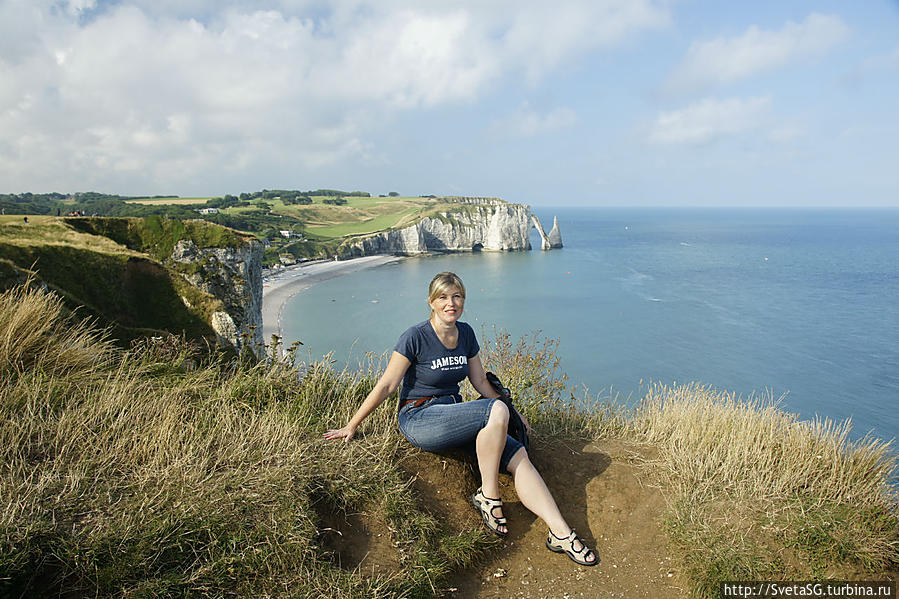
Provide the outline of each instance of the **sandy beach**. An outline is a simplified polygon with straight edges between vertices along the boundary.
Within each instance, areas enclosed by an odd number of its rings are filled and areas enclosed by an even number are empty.
[[[286,268],[266,276],[263,280],[263,303],[262,307],[263,329],[263,339],[270,344],[272,334],[281,335],[281,313],[286,302],[296,294],[320,282],[337,277],[402,259],[400,256],[376,255],[341,261],[322,261]]]

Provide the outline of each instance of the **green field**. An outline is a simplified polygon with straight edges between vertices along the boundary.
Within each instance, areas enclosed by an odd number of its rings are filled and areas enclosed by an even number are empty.
[[[306,225],[309,234],[317,238],[334,239],[348,236],[369,234],[412,224],[422,217],[447,208],[446,204],[436,199],[415,197],[372,198],[358,197],[346,197],[346,205],[334,205],[323,203],[327,196],[315,196],[311,205],[287,205],[279,200],[264,200],[271,207],[271,214],[291,216],[300,220]],[[230,207],[221,212],[227,214],[240,214],[254,210],[255,206]],[[262,199],[252,202],[257,205]]]
[[[0,225],[13,224],[24,224],[24,215],[0,215]],[[29,224],[45,224],[50,221],[57,219],[58,217],[47,215],[28,215]]]
[[[126,200],[126,203],[158,206],[159,205],[185,205],[204,204],[213,197],[197,197],[183,198],[179,197],[165,198],[142,198]]]

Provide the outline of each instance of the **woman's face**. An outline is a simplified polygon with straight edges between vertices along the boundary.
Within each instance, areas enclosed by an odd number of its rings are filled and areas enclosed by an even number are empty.
[[[458,287],[449,287],[442,291],[440,295],[428,303],[435,314],[434,315],[438,320],[448,324],[456,322],[463,312],[464,304],[464,298],[461,291]]]

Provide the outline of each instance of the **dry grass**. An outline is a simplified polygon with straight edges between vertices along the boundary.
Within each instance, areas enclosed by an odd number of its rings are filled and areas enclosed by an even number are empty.
[[[446,540],[439,524],[418,507],[396,462],[405,448],[385,415],[371,421],[364,439],[348,446],[320,440],[322,428],[344,418],[373,383],[370,373],[336,373],[326,364],[314,364],[300,380],[295,369],[278,364],[243,365],[200,362],[184,344],[145,342],[130,351],[117,350],[90,328],[67,320],[56,296],[20,288],[0,296],[0,571],[0,595],[151,596],[194,595],[377,597],[426,596],[452,566],[472,559],[491,543],[479,532]],[[387,522],[398,546],[404,547],[401,571],[392,577],[371,578],[339,567],[320,545],[319,510],[366,510]]]
[[[885,500],[884,491],[896,466],[896,457],[890,453],[890,443],[867,437],[857,442],[850,441],[850,422],[838,424],[828,420],[800,421],[793,415],[779,410],[773,398],[738,400],[734,395],[695,385],[672,387],[657,385],[649,390],[634,420],[634,425],[648,441],[668,449],[662,458],[668,471],[678,473],[670,482],[681,492],[689,492],[696,498],[714,498],[724,495],[744,500],[777,498],[797,495],[814,497],[816,501],[868,502]]]
[[[674,387],[653,386],[631,420],[633,436],[659,447],[658,459],[646,467],[670,489],[671,506],[667,519],[668,531],[683,560],[686,578],[698,596],[717,597],[721,580],[840,578],[883,573],[899,566],[899,507],[895,484],[897,458],[889,443],[868,436],[854,442],[850,437],[851,424],[820,420],[806,422],[780,410],[772,398],[741,399],[696,384]]]
[[[0,223],[0,243],[7,243],[18,246],[32,246],[36,247],[55,246],[63,246],[92,251],[120,255],[138,255],[138,253],[127,249],[108,238],[76,231],[67,225],[63,219],[52,217],[28,217],[33,221],[28,224],[21,223],[21,219],[6,224]]]

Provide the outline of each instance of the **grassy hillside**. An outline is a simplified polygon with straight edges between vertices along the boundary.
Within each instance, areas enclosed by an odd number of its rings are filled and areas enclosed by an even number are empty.
[[[106,218],[102,217],[84,218],[66,218],[63,222],[74,230],[110,239],[128,249],[145,253],[160,261],[168,259],[178,241],[185,240],[193,241],[199,248],[222,247],[240,247],[251,237],[226,228],[214,225],[201,220],[184,220],[166,219],[154,216],[143,218]]]
[[[199,218],[253,235],[268,244],[264,259],[266,266],[278,263],[280,254],[289,254],[298,259],[332,258],[348,237],[370,234],[411,225],[428,216],[440,217],[441,213],[471,210],[469,206],[455,197],[422,196],[418,197],[371,197],[367,192],[344,192],[333,190],[317,190],[312,192],[264,190],[259,192],[213,198],[195,198],[165,197],[137,198],[90,192],[71,195],[57,194],[38,194],[0,195],[0,203],[8,213],[0,222],[21,222],[24,214],[39,222],[50,215],[79,211],[84,215],[103,217],[150,217],[162,222],[182,221],[187,222]],[[215,208],[217,213],[199,214],[201,208]],[[290,231],[294,236],[290,238],[283,237],[280,231]]]
[[[201,362],[177,341],[145,343],[126,353],[115,349],[88,328],[67,319],[59,301],[46,294],[19,290],[0,296],[0,575],[0,596],[140,596],[426,597],[452,567],[468,564],[492,544],[472,519],[464,530],[449,529],[417,503],[398,460],[410,451],[397,437],[388,409],[369,421],[365,439],[351,446],[321,441],[320,432],[326,424],[340,420],[374,380],[374,372],[335,373],[325,364],[314,365],[301,380],[293,369],[282,365],[232,366]],[[385,535],[397,556],[390,569],[373,576],[340,567],[328,547],[334,530],[326,523],[358,513]]]
[[[127,351],[115,349],[92,329],[67,316],[60,299],[20,287],[0,295],[0,573],[0,595],[130,597],[213,596],[325,597],[428,597],[447,587],[447,574],[499,549],[470,509],[456,514],[441,497],[467,497],[477,481],[448,463],[413,450],[396,432],[394,411],[383,407],[366,420],[358,439],[349,445],[321,440],[323,430],[346,421],[375,382],[381,364],[335,373],[327,360],[296,370],[290,363],[246,364],[205,361],[175,339],[150,340]],[[513,385],[520,409],[530,417],[536,440],[557,439],[559,451],[597,437],[626,439],[647,447],[639,467],[644,483],[658,485],[668,502],[665,523],[673,556],[679,583],[697,597],[717,597],[719,580],[881,579],[899,565],[899,522],[894,481],[896,457],[880,440],[849,441],[845,426],[799,422],[766,403],[747,403],[698,386],[655,387],[636,411],[629,412],[597,400],[572,401],[552,341],[499,337],[483,344],[486,364]],[[559,570],[535,568],[530,576],[551,588]],[[608,500],[593,495],[588,481],[573,493],[589,504]],[[443,487],[412,485],[426,467]],[[377,563],[365,562],[366,553],[389,558]],[[341,539],[353,526],[366,532]],[[449,466],[454,476],[434,476]],[[585,572],[582,584],[602,569]],[[557,568],[573,567],[561,557]]]
[[[433,210],[439,201],[433,199],[400,197],[386,198],[346,198],[348,204],[344,206],[327,205],[322,202],[327,198],[315,197],[315,204],[307,206],[286,206],[281,210],[275,205],[272,212],[292,214],[307,223],[307,229],[309,233],[320,237],[337,238],[349,235],[368,234],[402,226],[407,222],[411,222],[410,216],[421,216]]]
[[[139,198],[126,200],[126,203],[148,205],[152,206],[169,205],[204,205],[213,197],[194,197],[190,198],[180,197],[172,197],[170,198]]]
[[[178,239],[191,237],[201,245],[215,245],[242,242],[235,233],[210,224],[166,220],[153,217],[146,219],[61,219],[54,217],[33,217],[27,225],[21,218],[0,220],[0,288],[7,288],[32,274],[62,296],[68,309],[94,317],[100,325],[110,327],[114,337],[124,342],[165,331],[186,335],[190,339],[215,341],[215,335],[208,323],[213,312],[222,308],[219,301],[196,288],[162,263]],[[181,297],[187,298],[192,307],[186,306]]]

